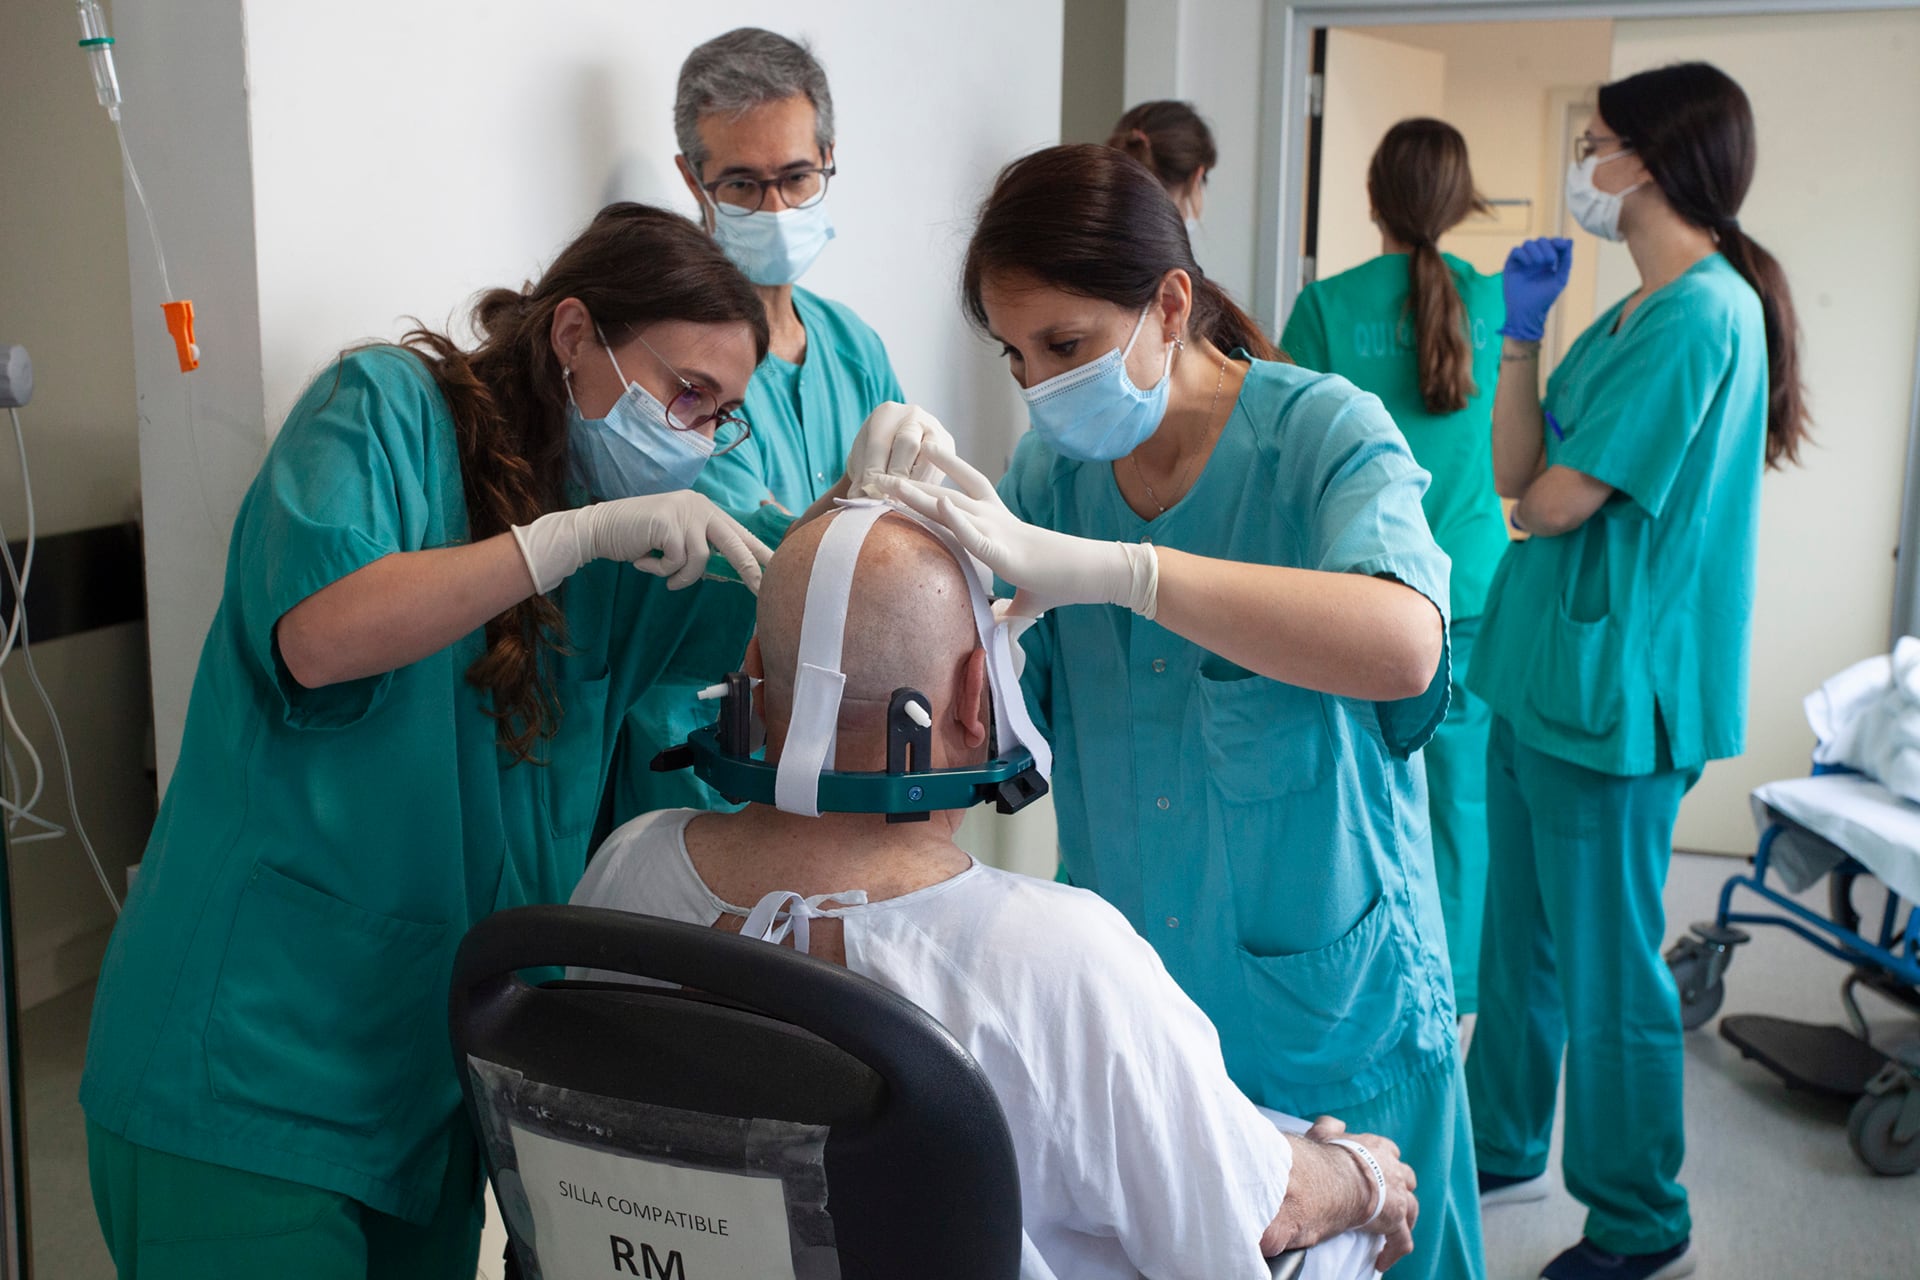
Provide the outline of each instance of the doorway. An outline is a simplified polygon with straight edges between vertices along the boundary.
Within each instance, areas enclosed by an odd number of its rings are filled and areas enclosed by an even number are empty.
[[[1570,228],[1560,194],[1570,140],[1584,125],[1598,83],[1667,63],[1699,58],[1720,66],[1743,85],[1754,106],[1762,159],[1741,222],[1784,265],[1798,305],[1815,438],[1802,466],[1768,475],[1763,492],[1745,755],[1711,765],[1684,805],[1675,838],[1681,848],[1747,856],[1755,843],[1747,796],[1761,782],[1806,773],[1812,742],[1801,699],[1839,669],[1889,647],[1920,342],[1920,244],[1910,235],[1911,209],[1920,206],[1920,154],[1883,141],[1920,135],[1920,10],[1879,8],[1672,18],[1568,20],[1543,4],[1532,21],[1450,22],[1442,6],[1411,7],[1395,16],[1324,7],[1324,78],[1318,92],[1320,145],[1306,155],[1307,128],[1282,130],[1267,155],[1285,177],[1272,280],[1282,322],[1300,285],[1373,257],[1380,244],[1367,219],[1364,167],[1385,127],[1409,114],[1440,115],[1466,135],[1476,177],[1496,216],[1460,226],[1441,245],[1484,271],[1498,270],[1511,246],[1532,235],[1569,235],[1575,240],[1575,271],[1547,338],[1548,367],[1599,311],[1638,286],[1627,250]],[[1314,20],[1295,13],[1301,28],[1272,44],[1286,79],[1309,85]],[[1807,76],[1818,66],[1847,66],[1843,78]]]

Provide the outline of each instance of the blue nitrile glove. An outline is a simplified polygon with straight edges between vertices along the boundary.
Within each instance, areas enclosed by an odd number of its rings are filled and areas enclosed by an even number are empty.
[[[1572,240],[1563,238],[1537,238],[1523,242],[1509,254],[1502,276],[1507,320],[1497,332],[1503,336],[1525,341],[1541,341],[1548,312],[1568,282],[1572,257]]]

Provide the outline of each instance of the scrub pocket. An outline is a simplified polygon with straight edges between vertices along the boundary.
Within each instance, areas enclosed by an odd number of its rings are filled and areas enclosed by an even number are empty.
[[[606,726],[610,676],[604,664],[595,672],[580,678],[563,667],[554,685],[562,716],[560,732],[538,749],[547,763],[540,767],[540,793],[544,796],[549,832],[558,843],[589,834],[598,818],[610,752]]]
[[[1263,1057],[1261,1071],[1269,1105],[1308,1106],[1321,1109],[1371,1095],[1372,1089],[1334,1098],[1323,1087],[1356,1080],[1398,1042],[1407,1029],[1411,1002],[1409,983],[1393,935],[1393,915],[1384,899],[1376,899],[1348,932],[1325,947],[1295,954],[1263,955],[1238,948],[1247,990],[1246,1017],[1262,1029]]]
[[[1249,673],[1222,678],[1202,670],[1196,679],[1201,729],[1210,785],[1216,785],[1229,803],[1254,803],[1280,796],[1309,791],[1323,783],[1331,770],[1332,749],[1320,694]]]
[[[423,1091],[439,1087],[446,1073],[443,1004],[446,926],[379,915],[302,883],[262,863],[256,863],[243,891],[212,1001],[206,1035],[209,1082],[216,1097],[241,1106],[317,1119],[345,1129],[371,1133],[416,1104]]]
[[[1200,741],[1210,845],[1224,857],[1233,905],[1237,940],[1263,953],[1302,949],[1326,940],[1288,904],[1327,897],[1328,861],[1342,845],[1335,827],[1340,818],[1332,783],[1333,743],[1320,695],[1262,677],[1214,678],[1202,672],[1196,682]],[[1364,889],[1345,899],[1355,904],[1366,899]]]
[[[1574,619],[1562,601],[1540,631],[1533,675],[1528,682],[1526,698],[1543,721],[1571,735],[1603,740],[1611,737],[1624,716],[1624,686],[1618,627],[1610,615],[1586,622]]]

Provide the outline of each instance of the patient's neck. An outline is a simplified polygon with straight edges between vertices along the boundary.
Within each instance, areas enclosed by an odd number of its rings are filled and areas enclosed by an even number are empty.
[[[971,859],[952,841],[963,812],[935,812],[925,822],[888,824],[884,815],[831,813],[811,818],[756,804],[736,814],[705,814],[688,825],[685,841],[696,871],[717,896],[736,905],[750,907],[769,891],[784,890],[810,896],[860,889],[873,901],[897,897],[945,880],[967,869]]]

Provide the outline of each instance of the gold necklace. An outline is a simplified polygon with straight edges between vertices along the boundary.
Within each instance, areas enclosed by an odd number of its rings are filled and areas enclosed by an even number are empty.
[[[1159,514],[1165,514],[1169,509],[1168,504],[1161,502],[1152,486],[1147,480],[1138,459],[1137,449],[1130,457],[1133,463],[1137,478],[1151,500],[1155,503]],[[1172,491],[1175,503],[1184,495],[1185,490],[1182,486],[1196,458],[1204,451],[1207,441],[1203,440],[1202,447],[1192,452],[1182,467]],[[1228,358],[1224,353],[1205,422],[1210,427],[1224,381],[1224,377],[1228,364]],[[1212,435],[1209,429],[1208,438]]]

